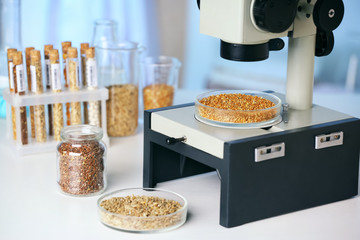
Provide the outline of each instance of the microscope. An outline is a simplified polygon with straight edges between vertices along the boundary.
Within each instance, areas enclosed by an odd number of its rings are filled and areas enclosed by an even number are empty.
[[[267,59],[271,50],[280,50],[285,46],[281,37],[289,37],[288,52],[287,75],[286,102],[291,108],[300,110],[311,108],[312,104],[314,61],[315,56],[326,56],[332,51],[334,44],[334,36],[332,32],[340,25],[344,14],[344,6],[342,0],[246,0],[242,1],[236,0],[223,1],[203,0],[201,4],[200,17],[200,32],[221,39],[221,57],[229,60],[242,61],[258,61]]]
[[[360,136],[360,120],[351,116],[316,105],[312,103],[314,64],[314,56],[326,56],[332,51],[334,44],[334,36],[332,32],[342,22],[344,7],[342,0],[197,0],[200,11],[200,32],[221,39],[220,54],[225,59],[245,62],[265,60],[269,57],[269,51],[280,50],[285,46],[282,37],[289,37],[288,49],[286,97],[280,93],[272,93],[281,99],[284,104],[282,121],[268,128],[235,129],[212,126],[199,121],[194,117],[195,107],[192,103],[145,111],[144,116],[144,148],[143,187],[154,187],[157,183],[182,178],[216,170],[220,179],[220,226],[233,227],[259,220],[350,198],[358,194]]]

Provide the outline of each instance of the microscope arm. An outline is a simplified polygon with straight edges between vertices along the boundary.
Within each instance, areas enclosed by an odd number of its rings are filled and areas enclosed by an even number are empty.
[[[315,51],[316,35],[311,35],[303,37],[295,38],[289,38],[288,47],[287,77],[286,94],[286,101],[291,108],[301,110],[307,109],[312,107],[313,84],[314,82],[314,63]]]
[[[287,71],[286,101],[292,109],[302,110],[307,109],[312,107],[313,90],[314,80],[314,56],[326,56],[332,51],[334,44],[334,37],[332,31],[338,27],[342,20],[344,13],[344,6],[342,0],[319,0],[314,4],[313,15],[313,19],[314,23],[317,28],[316,34],[306,36],[294,37],[289,37]]]

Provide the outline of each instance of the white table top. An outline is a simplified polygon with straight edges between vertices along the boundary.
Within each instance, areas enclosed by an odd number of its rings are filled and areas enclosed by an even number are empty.
[[[219,225],[219,215],[220,181],[215,173],[210,173],[158,184],[157,188],[162,188],[176,192],[182,195],[187,199],[189,204],[187,221],[181,228],[169,232],[143,235],[123,232],[108,228],[98,221],[96,202],[99,196],[94,197],[78,198],[66,196],[59,192],[56,183],[56,152],[26,156],[22,158],[15,158],[8,148],[8,144],[5,139],[5,119],[0,119],[0,184],[1,188],[0,211],[0,239],[121,239],[265,239],[287,240],[304,239],[339,239],[356,240],[360,239],[360,196],[343,201],[267,219],[228,229]],[[112,138],[107,160],[108,187],[105,193],[124,188],[142,186],[142,157],[143,141],[142,126],[134,136],[119,138]],[[341,95],[329,95],[323,94],[314,96],[314,102],[360,118],[360,95],[345,94]],[[180,91],[176,96],[175,103],[191,102],[198,92],[188,92]]]

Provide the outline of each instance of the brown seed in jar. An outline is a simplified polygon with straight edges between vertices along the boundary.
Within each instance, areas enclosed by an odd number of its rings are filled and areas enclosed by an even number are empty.
[[[103,145],[98,142],[93,140],[87,141],[73,141],[63,142],[58,146],[59,160],[59,177],[58,184],[63,192],[75,195],[84,195],[98,192],[104,188],[104,155],[105,149]]]

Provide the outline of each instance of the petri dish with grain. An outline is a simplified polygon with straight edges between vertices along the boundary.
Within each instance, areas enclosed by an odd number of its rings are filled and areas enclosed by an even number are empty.
[[[173,230],[183,225],[186,221],[187,209],[187,202],[185,198],[178,194],[167,190],[150,188],[129,188],[118,190],[103,196],[98,200],[98,213],[100,221],[108,227],[123,231],[137,233],[148,233],[163,232]]]
[[[197,96],[195,102],[195,118],[201,122],[213,126],[229,128],[264,128],[273,126],[281,122],[281,99],[272,94],[264,92],[247,90],[217,90],[204,93]]]

